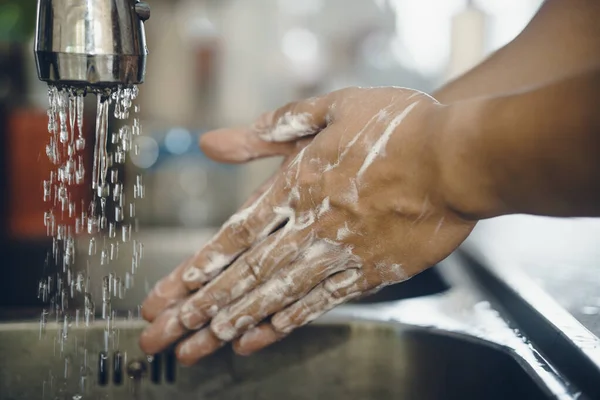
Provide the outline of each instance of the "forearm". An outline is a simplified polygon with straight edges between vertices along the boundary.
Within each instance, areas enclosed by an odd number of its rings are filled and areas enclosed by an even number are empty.
[[[459,212],[475,219],[514,213],[524,213],[555,216],[600,216],[600,114],[597,109],[600,90],[600,68],[521,93],[493,98],[481,98],[461,102],[445,107],[442,118],[444,126],[439,148],[444,189],[448,196],[449,203]]]
[[[446,104],[474,97],[496,95],[515,91],[534,86],[579,72],[600,65],[600,26],[597,22],[600,18],[600,2],[593,0],[547,0],[526,28],[511,42],[493,54],[480,64],[460,77],[433,93],[433,97]]]

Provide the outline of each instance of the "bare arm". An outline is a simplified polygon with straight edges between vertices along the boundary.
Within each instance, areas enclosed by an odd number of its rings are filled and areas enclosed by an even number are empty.
[[[177,347],[178,360],[190,365],[233,339],[236,352],[248,355],[280,339],[339,304],[390,284],[400,282],[445,258],[469,235],[477,219],[512,213],[528,213],[561,216],[600,216],[600,117],[597,112],[600,89],[600,26],[596,26],[600,9],[594,0],[549,0],[523,34],[479,66],[434,94],[443,104],[419,92],[398,88],[348,89],[288,105],[261,117],[252,128],[226,129],[204,135],[202,147],[213,159],[237,163],[274,155],[286,155],[288,159],[269,184],[258,192],[254,202],[234,215],[205,247],[160,282],[144,303],[144,317],[152,323],[141,337],[141,346],[148,355],[158,352],[184,337]]]
[[[494,53],[483,62],[455,80],[436,91],[433,96],[444,104],[473,97],[502,94],[525,89],[577,73],[595,66],[600,66],[600,2],[593,0],[547,0],[526,28],[511,42]]]
[[[463,214],[477,219],[512,213],[525,213],[555,216],[600,216],[600,114],[597,109],[600,92],[600,69],[596,68],[525,92],[491,98],[479,98],[456,103],[446,108],[445,132],[441,141],[444,180],[451,204]]]

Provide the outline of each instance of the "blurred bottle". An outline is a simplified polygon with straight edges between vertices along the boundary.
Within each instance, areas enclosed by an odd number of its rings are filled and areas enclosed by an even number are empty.
[[[447,73],[447,80],[455,78],[481,62],[485,56],[486,29],[487,17],[486,13],[475,5],[473,1],[469,0],[465,8],[452,18],[451,29],[451,47],[450,58]]]
[[[215,107],[216,86],[219,54],[221,44],[220,35],[215,23],[211,17],[211,3],[205,0],[183,0],[178,3],[176,10],[176,17],[180,34],[187,48],[193,53],[194,67],[194,76],[190,83],[195,83],[194,100],[198,110],[196,118],[192,123],[209,127],[215,124],[214,117],[217,111]]]

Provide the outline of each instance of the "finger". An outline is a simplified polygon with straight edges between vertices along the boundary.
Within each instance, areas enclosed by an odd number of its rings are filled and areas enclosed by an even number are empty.
[[[216,236],[199,251],[191,260],[191,264],[181,276],[188,290],[195,290],[218,275],[221,271],[239,256],[243,252],[253,245],[266,237],[285,221],[288,216],[273,211],[287,202],[287,196],[283,181],[278,177],[272,186],[268,189],[251,205],[234,214],[223,226]]]
[[[332,112],[336,96],[336,91],[327,95],[290,103],[276,110],[265,113],[258,118],[254,125],[254,130],[258,132],[261,139],[271,142],[286,142],[296,140],[296,139],[316,134],[327,126],[332,118]]]
[[[238,338],[233,343],[233,350],[238,354],[244,356],[248,356],[276,342],[286,336],[286,334],[279,332],[269,323],[263,323],[245,332],[240,338]]]
[[[206,328],[195,333],[178,344],[175,351],[177,359],[184,365],[191,366],[200,360],[200,359],[209,355],[221,348],[226,342],[221,341],[214,335],[210,329]]]
[[[235,129],[221,129],[205,133],[200,138],[200,147],[207,157],[218,162],[237,164],[242,163],[261,158],[277,156],[286,156],[296,151],[297,147],[296,143],[292,142],[269,142],[261,139],[255,130],[248,128],[239,128]]]
[[[306,297],[273,316],[271,323],[264,323],[249,330],[233,342],[233,348],[236,353],[242,355],[250,355],[282,339],[288,335],[296,328],[307,324],[331,309],[337,305],[359,296],[363,287],[367,285],[366,280],[356,276],[356,270],[349,270],[335,275],[331,277],[309,293]],[[321,291],[326,282],[328,282],[328,289],[336,294],[328,296]],[[274,321],[278,321],[278,327],[274,326]],[[327,302],[322,301],[329,298]],[[351,283],[356,279],[356,283]],[[293,323],[288,322],[292,319]]]
[[[184,326],[194,330],[198,329],[224,307],[253,289],[261,283],[271,277],[273,273],[298,257],[301,248],[306,245],[307,235],[303,232],[295,232],[291,233],[285,228],[271,235],[258,245],[237,259],[233,264],[217,277],[187,300],[182,306],[180,318]]]
[[[296,143],[297,150],[286,156],[283,161],[278,171],[255,191],[251,195],[241,207],[243,209],[251,205],[267,190],[272,186],[281,174],[281,171],[288,167],[295,157],[303,148],[307,146],[311,142],[308,140],[303,140]]]
[[[164,350],[183,336],[188,332],[180,322],[178,317],[180,310],[180,306],[175,306],[166,310],[157,317],[154,322],[147,327],[142,333],[140,337],[140,348],[147,354],[155,354]]]
[[[297,260],[284,269],[279,271],[272,277],[259,287],[221,311],[211,320],[211,328],[217,337],[226,341],[230,341],[239,335],[260,322],[265,318],[302,297],[317,285],[329,276],[357,264],[353,257],[342,250],[339,246],[323,241],[314,244]]]
[[[183,273],[191,264],[192,257],[190,257],[180,265],[167,276],[160,280],[154,287],[142,304],[142,315],[145,320],[152,322],[159,314],[185,297],[189,293],[181,278]]]
[[[279,332],[287,334],[299,327],[306,325],[338,305],[360,296],[365,291],[370,287],[367,281],[359,270],[353,269],[338,273],[330,277],[319,285],[303,298],[289,307],[272,316],[271,322],[275,329]]]

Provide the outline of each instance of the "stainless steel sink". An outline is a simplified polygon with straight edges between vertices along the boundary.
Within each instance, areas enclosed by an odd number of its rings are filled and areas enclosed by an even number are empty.
[[[262,399],[431,399],[529,399],[596,399],[600,341],[586,336],[585,347],[571,340],[570,336],[585,337],[577,324],[550,303],[542,302],[544,296],[535,292],[535,303],[520,300],[493,277],[477,276],[467,262],[453,256],[432,272],[417,277],[420,288],[410,296],[400,295],[403,284],[386,297],[339,307],[285,340],[249,358],[235,356],[228,347],[190,368],[179,367],[170,351],[149,360],[137,347],[138,336],[145,324],[141,321],[121,321],[109,336],[101,320],[89,328],[72,326],[64,346],[57,339],[59,328],[50,324],[41,339],[38,321],[0,323],[0,400],[45,399]],[[151,258],[157,277],[162,261]],[[441,281],[447,290],[432,290]],[[548,323],[547,318],[555,320],[560,316],[561,324]],[[518,313],[523,310],[530,310],[526,316]]]
[[[226,348],[191,368],[178,367],[168,352],[150,361],[137,349],[138,324],[120,328],[114,347],[111,339],[104,377],[98,369],[103,347],[103,327],[73,330],[62,356],[52,337],[56,332],[49,331],[47,339],[38,339],[37,324],[14,324],[0,327],[0,399],[75,399],[81,392],[80,368],[84,361],[83,342],[87,340],[88,354],[84,399],[132,399],[266,399],[411,399],[487,399],[535,400],[551,398],[547,389],[535,379],[535,375],[519,357],[502,347],[462,335],[400,324],[362,321],[342,323],[323,321],[299,331],[286,340],[254,356],[240,358]],[[66,370],[70,377],[65,387],[63,378]],[[114,366],[115,360],[121,360],[115,373]]]

